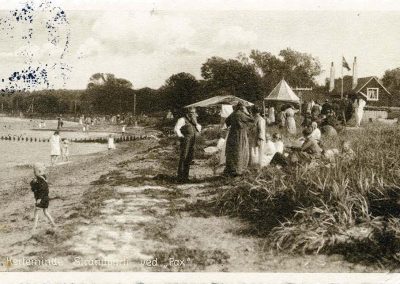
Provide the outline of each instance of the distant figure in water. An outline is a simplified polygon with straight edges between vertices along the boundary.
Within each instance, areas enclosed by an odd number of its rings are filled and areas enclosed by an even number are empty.
[[[57,129],[60,129],[62,126],[62,121],[61,117],[58,117],[57,120]]]
[[[70,143],[68,139],[64,138],[62,140],[61,147],[61,151],[62,161],[69,161],[69,145]]]
[[[50,140],[51,150],[51,165],[53,166],[56,162],[61,154],[61,149],[60,140],[59,131],[55,131]]]
[[[111,150],[116,149],[115,142],[114,144],[114,139],[112,134],[110,134],[108,138],[108,150]]]
[[[34,225],[32,230],[32,234],[35,234],[39,218],[39,210],[42,209],[44,214],[50,222],[54,228],[56,226],[51,216],[48,211],[49,201],[49,188],[46,175],[45,174],[45,166],[40,163],[36,163],[34,166],[34,179],[30,183],[31,189],[34,194],[35,201],[34,218]]]
[[[126,129],[126,125],[122,125],[122,131],[121,129],[122,135],[125,135]]]

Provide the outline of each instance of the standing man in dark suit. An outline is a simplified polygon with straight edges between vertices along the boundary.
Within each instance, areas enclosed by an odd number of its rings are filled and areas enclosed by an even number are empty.
[[[183,117],[179,118],[175,126],[174,130],[176,134],[180,140],[180,157],[178,169],[178,178],[177,176],[179,182],[189,182],[189,176],[190,164],[192,163],[194,155],[194,149],[197,137],[201,131],[201,126],[197,122],[197,114],[195,108],[190,108],[186,110],[186,113]]]

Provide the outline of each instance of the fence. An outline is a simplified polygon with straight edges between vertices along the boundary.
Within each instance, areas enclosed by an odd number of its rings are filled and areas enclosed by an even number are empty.
[[[2,141],[27,142],[32,143],[37,142],[35,143],[42,142],[50,142],[50,139],[46,138],[28,137],[22,137],[16,136],[4,135],[0,137],[1,142]],[[101,138],[84,138],[68,139],[69,141],[77,143],[105,143],[109,142],[107,137],[103,137]],[[117,143],[133,141],[140,140],[147,140],[152,139],[152,137],[147,135],[142,135],[140,136],[122,136],[115,139],[113,140]]]
[[[372,121],[379,119],[387,119],[388,117],[388,111],[384,110],[366,110],[364,111],[363,120],[367,121],[374,120]]]

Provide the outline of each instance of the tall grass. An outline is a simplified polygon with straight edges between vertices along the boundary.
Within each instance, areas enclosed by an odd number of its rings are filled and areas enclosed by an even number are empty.
[[[338,139],[327,141],[328,145],[338,147],[341,140],[350,140],[357,157],[351,162],[338,160],[329,166],[322,164],[315,166],[299,166],[285,170],[267,168],[260,172],[252,171],[230,188],[220,190],[218,197],[213,201],[222,213],[235,215],[250,220],[259,233],[264,235],[274,248],[291,252],[313,253],[338,251],[344,253],[359,251],[360,260],[366,259],[379,261],[384,258],[396,264],[400,250],[400,208],[398,204],[400,199],[400,129],[396,127],[386,127],[373,125],[363,129],[343,132]]]

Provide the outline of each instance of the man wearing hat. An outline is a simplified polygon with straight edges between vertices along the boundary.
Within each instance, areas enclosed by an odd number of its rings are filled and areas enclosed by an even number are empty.
[[[183,117],[179,118],[175,126],[174,130],[176,134],[180,140],[180,157],[178,169],[178,182],[187,182],[189,179],[189,173],[190,165],[193,159],[194,155],[194,149],[197,137],[201,131],[201,126],[197,122],[197,114],[195,108],[189,108]]]

